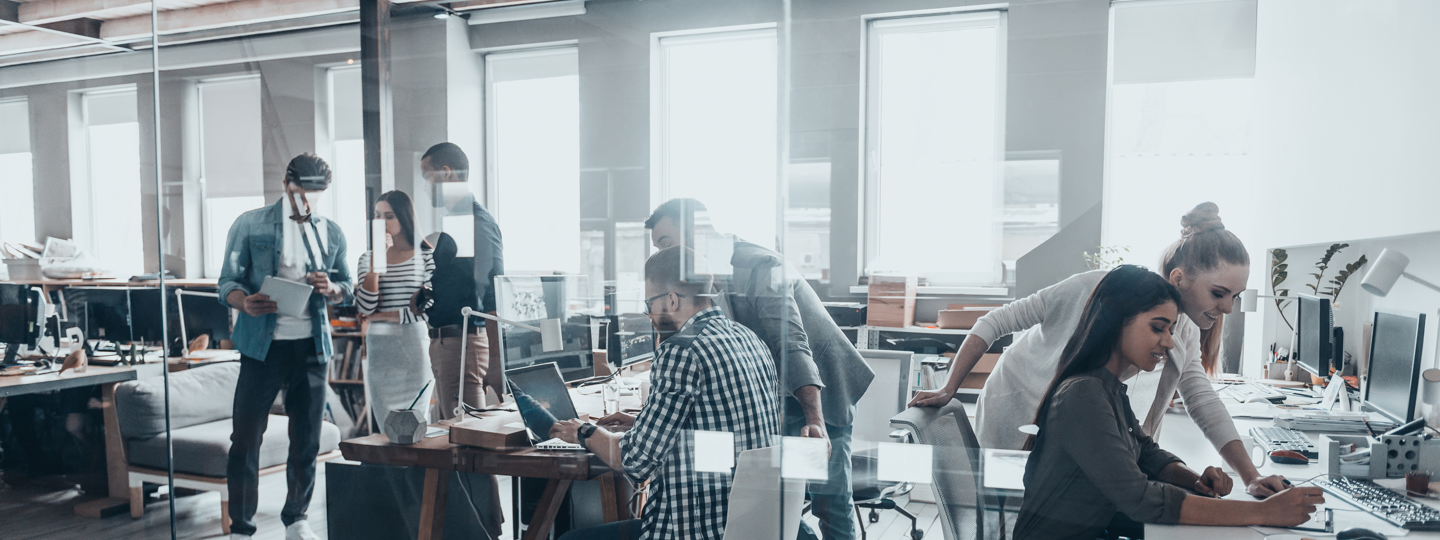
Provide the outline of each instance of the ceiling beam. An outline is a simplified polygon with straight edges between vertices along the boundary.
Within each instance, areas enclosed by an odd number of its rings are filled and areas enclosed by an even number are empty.
[[[148,11],[150,2],[141,0],[48,0],[23,3],[19,9],[19,21],[31,24],[42,24],[78,18],[91,18],[117,12],[123,13],[141,10]]]
[[[77,19],[41,25],[33,25],[0,17],[0,27],[22,28],[26,31],[0,35],[0,37],[19,36],[10,40],[0,41],[0,55],[66,47],[82,44],[95,44],[114,51],[125,51],[129,49],[101,38],[100,33],[101,22],[90,19]]]
[[[0,20],[15,22],[19,22],[19,9],[21,5],[17,2],[9,0],[0,0]]]
[[[234,2],[208,5],[194,8],[161,12],[157,23],[160,34],[168,34],[322,15],[359,10],[360,0],[242,0]],[[148,15],[115,19],[105,22],[100,29],[102,38],[114,41],[141,39],[149,36],[151,29],[151,21]]]
[[[60,48],[75,47],[87,43],[74,37],[61,34],[30,30],[21,32],[0,35],[0,55],[6,55],[28,53]]]
[[[464,0],[450,3],[451,10],[459,11],[494,8],[552,2],[558,0]]]

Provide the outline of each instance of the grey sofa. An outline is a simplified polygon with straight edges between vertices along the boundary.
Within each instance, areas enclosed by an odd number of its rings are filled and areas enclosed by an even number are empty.
[[[229,535],[228,492],[226,481],[226,467],[230,446],[232,406],[240,368],[239,362],[228,362],[170,374],[170,414],[173,439],[173,459],[176,487],[219,492],[221,496],[222,532]],[[156,377],[122,383],[115,389],[115,405],[127,463],[132,518],[142,517],[144,508],[144,484],[166,484],[166,447],[163,378]],[[283,472],[288,451],[288,417],[271,414],[262,446],[259,466],[261,475]],[[322,425],[319,461],[339,458],[340,431],[336,426],[327,422]]]

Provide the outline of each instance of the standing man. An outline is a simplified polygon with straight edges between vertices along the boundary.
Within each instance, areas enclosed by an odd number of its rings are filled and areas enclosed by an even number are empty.
[[[875,375],[854,346],[833,321],[811,286],[792,268],[787,268],[782,255],[766,248],[734,238],[731,262],[732,278],[724,284],[721,299],[729,316],[755,333],[766,343],[780,373],[781,388],[791,395],[785,399],[784,430],[786,435],[828,439],[831,447],[827,481],[810,484],[813,514],[819,519],[824,540],[851,540],[856,537],[851,480],[851,435],[858,402]],[[682,244],[693,246],[696,232],[695,214],[707,212],[703,204],[693,199],[673,199],[662,204],[645,222],[657,250]],[[809,536],[815,535],[806,524],[801,530]]]
[[[433,280],[435,302],[427,312],[431,326],[431,342],[429,352],[436,382],[442,418],[457,417],[461,339],[467,340],[464,404],[474,407],[482,406],[485,387],[494,388],[498,396],[504,394],[498,332],[488,332],[485,318],[471,317],[469,328],[461,329],[463,307],[495,316],[496,304],[494,287],[495,277],[504,274],[503,245],[500,230],[494,218],[474,197],[468,183],[468,157],[457,145],[444,141],[429,148],[421,159],[421,171],[434,190],[432,200],[439,207],[447,210],[440,213],[448,222],[452,218],[474,222],[462,231],[451,231],[462,238],[443,232],[431,243],[436,251],[436,269]],[[473,240],[471,249],[462,249],[456,242]]]
[[[697,471],[695,434],[702,431],[732,436],[734,456],[745,450],[773,446],[777,441],[778,427],[775,371],[764,343],[751,331],[729,319],[710,301],[711,277],[695,272],[696,257],[688,248],[674,247],[655,254],[645,263],[645,311],[662,341],[657,344],[651,372],[652,390],[638,417],[616,412],[600,421],[608,427],[631,428],[621,435],[574,419],[554,423],[549,436],[585,446],[611,468],[623,472],[636,483],[651,481],[642,520],[629,520],[568,532],[560,540],[721,540],[725,531],[732,474]]]
[[[332,180],[331,170],[321,158],[307,153],[291,159],[284,178],[285,195],[275,204],[243,214],[233,224],[228,234],[223,268],[218,283],[221,304],[240,311],[231,336],[243,358],[234,397],[232,442],[227,467],[232,540],[250,539],[257,529],[253,519],[258,504],[259,456],[270,409],[280,389],[284,388],[284,407],[289,423],[290,446],[287,461],[287,496],[282,515],[287,540],[318,540],[305,519],[313,492],[323,410],[327,394],[326,361],[333,352],[325,304],[344,305],[353,301],[351,276],[346,264],[346,241],[340,228],[325,218],[313,215],[306,195],[323,192]],[[267,275],[310,284],[314,289],[304,313],[296,317],[277,313],[277,302],[259,292]]]
[[[431,328],[429,352],[440,410],[439,418],[465,419],[465,406],[484,407],[485,387],[493,388],[498,397],[504,394],[498,330],[488,333],[485,318],[471,316],[468,327],[463,327],[462,308],[496,315],[495,277],[504,274],[503,245],[500,230],[494,218],[475,198],[468,184],[468,157],[458,146],[448,141],[431,146],[423,155],[420,163],[422,172],[433,191],[431,198],[445,223],[457,219],[465,224],[431,236],[436,267],[432,278],[433,304],[426,311]],[[479,519],[492,538],[497,538],[505,520],[497,480],[493,475],[470,474],[479,486],[473,488],[472,503],[480,514]],[[462,403],[456,400],[462,385],[460,373],[462,342],[465,352]],[[457,243],[456,236],[468,244],[464,249]]]

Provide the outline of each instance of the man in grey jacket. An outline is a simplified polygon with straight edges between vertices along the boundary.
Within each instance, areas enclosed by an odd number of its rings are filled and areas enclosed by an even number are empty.
[[[820,521],[822,536],[827,540],[849,540],[856,537],[851,484],[851,433],[858,403],[875,374],[827,313],[814,289],[792,268],[787,268],[782,255],[759,245],[713,233],[702,218],[699,227],[714,238],[734,239],[730,277],[721,284],[719,303],[732,319],[749,328],[766,343],[776,364],[782,389],[791,395],[785,399],[784,424],[785,435],[828,439],[831,448],[827,481],[811,484],[812,511]],[[645,223],[657,250],[679,245],[695,246],[696,214],[707,212],[703,204],[693,199],[673,199],[659,206]]]

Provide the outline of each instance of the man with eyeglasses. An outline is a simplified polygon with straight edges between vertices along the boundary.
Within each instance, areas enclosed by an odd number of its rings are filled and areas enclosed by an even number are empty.
[[[696,271],[696,257],[688,248],[674,247],[655,254],[645,264],[646,313],[662,339],[657,345],[651,371],[652,390],[638,418],[620,412],[599,421],[604,428],[630,428],[622,434],[575,420],[556,422],[549,435],[585,446],[613,469],[622,471],[636,483],[651,481],[643,520],[631,520],[568,532],[560,540],[613,539],[721,539],[724,534],[732,475],[728,472],[700,472],[695,461],[696,445],[731,445],[737,457],[742,450],[772,446],[779,440],[775,371],[765,344],[754,333],[726,317],[710,300],[711,276]]]
[[[756,333],[766,344],[779,369],[781,389],[785,392],[783,421],[784,435],[826,439],[831,444],[826,480],[812,482],[809,486],[813,514],[818,518],[824,540],[853,540],[856,536],[851,479],[851,435],[858,402],[875,376],[856,348],[835,323],[812,288],[777,252],[716,231],[707,224],[707,208],[696,199],[680,198],[662,203],[645,222],[657,250],[679,245],[696,246],[702,238],[712,251],[716,242],[732,245],[730,278],[722,284],[718,302],[730,318]],[[800,538],[813,538],[815,534],[806,523],[802,525]]]

